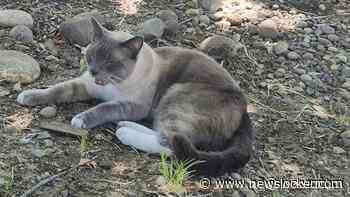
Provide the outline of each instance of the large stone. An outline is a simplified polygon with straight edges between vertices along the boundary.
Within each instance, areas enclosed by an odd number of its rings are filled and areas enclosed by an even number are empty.
[[[13,27],[19,25],[24,25],[30,28],[34,27],[33,26],[33,19],[31,15],[24,11],[20,10],[17,10],[9,9],[7,10],[0,10],[0,26],[9,27]]]
[[[322,34],[335,34],[335,29],[329,25],[327,24],[322,24],[318,25],[318,27],[316,31],[320,32]]]
[[[284,41],[280,41],[278,42],[273,46],[274,52],[278,55],[283,54],[287,52],[288,52],[288,48],[289,48],[288,42]]]
[[[200,3],[203,8],[212,12],[214,12],[225,7],[225,0],[201,0]]]
[[[23,83],[30,83],[37,79],[40,75],[41,71],[38,62],[30,56],[21,52],[10,50],[0,50],[0,79],[4,79],[8,81],[18,82]]]
[[[158,38],[162,37],[163,34],[165,30],[165,24],[161,19],[157,18],[151,18],[153,19],[146,20],[141,26],[141,32],[145,38],[145,39],[149,40],[148,39]]]
[[[344,139],[346,139],[350,140],[350,130],[348,130],[343,132],[339,135]]]
[[[278,35],[279,34],[277,25],[274,21],[270,19],[266,19],[258,25],[258,30],[260,35],[267,38],[276,38]]]
[[[158,12],[157,11],[156,15],[158,18],[165,22],[167,21],[174,20],[174,21],[178,21],[178,15],[177,17],[176,13],[171,10],[162,10]]]
[[[239,49],[243,48],[243,45],[239,42],[227,37],[218,35],[217,35],[206,38],[204,41],[202,41],[199,47],[200,49],[201,50],[216,58],[218,58],[231,57],[236,55]]]
[[[23,25],[18,25],[11,29],[11,30],[9,34],[11,36],[17,40],[19,41],[26,42],[32,42],[33,40],[33,34],[32,32],[27,26]]]
[[[90,11],[92,12],[87,12],[79,14],[73,17],[73,18],[62,23],[59,28],[60,33],[64,36],[64,38],[71,42],[71,43],[76,44],[83,46],[87,46],[92,40],[93,34],[93,27],[91,22],[91,18],[93,17],[99,22],[103,25],[105,21],[104,17],[97,11]]]
[[[173,35],[179,30],[180,26],[178,22],[178,17],[175,12],[174,12],[170,10],[162,10],[157,13],[156,12],[156,16],[164,22],[165,26],[165,33],[169,35]]]

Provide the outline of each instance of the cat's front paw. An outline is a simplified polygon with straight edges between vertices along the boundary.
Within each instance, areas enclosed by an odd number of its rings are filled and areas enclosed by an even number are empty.
[[[71,121],[71,125],[76,128],[87,128],[87,121],[83,113],[81,113],[79,114],[74,117],[73,118]]]
[[[22,105],[31,106],[39,105],[40,104],[44,104],[43,91],[44,90],[37,89],[33,89],[31,90],[26,90],[20,93],[17,98],[17,102]]]

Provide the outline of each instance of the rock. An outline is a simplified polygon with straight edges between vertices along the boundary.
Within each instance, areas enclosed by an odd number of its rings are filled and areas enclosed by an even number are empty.
[[[307,34],[311,34],[313,31],[313,29],[308,27],[306,27],[305,29],[304,27],[304,32]]]
[[[110,170],[111,169],[113,165],[113,161],[109,159],[104,159],[100,161],[99,164],[100,167],[106,170]]]
[[[278,29],[277,25],[274,21],[270,19],[266,19],[258,25],[258,30],[260,35],[266,38],[276,38],[278,35]]]
[[[337,56],[336,54],[336,60],[337,58],[340,62],[344,63],[347,63],[347,57],[346,56],[342,54],[338,54]]]
[[[297,74],[302,75],[306,73],[305,69],[299,68],[294,68],[294,70]]]
[[[203,40],[200,44],[199,49],[205,52],[211,56],[218,58],[222,58],[226,56],[228,57],[232,57],[236,55],[239,49],[243,48],[243,45],[237,41],[235,41],[227,37],[218,35],[217,35],[206,38],[204,41]]]
[[[89,12],[86,12],[79,14],[68,20],[62,23],[59,28],[60,33],[64,36],[65,39],[74,44],[77,44],[82,46],[86,46],[92,41],[93,31],[93,27],[91,21],[91,17],[94,17],[97,21],[103,25],[104,23],[105,25],[105,20],[101,14],[97,11],[93,11]]]
[[[329,25],[327,24],[319,24],[317,30],[322,34],[335,34],[335,29]]]
[[[33,40],[33,34],[32,32],[27,26],[23,25],[18,25],[11,29],[11,32],[10,30],[9,35],[19,41],[26,42],[32,42]]]
[[[321,11],[325,11],[326,10],[326,6],[324,4],[320,4],[319,7],[319,8]]]
[[[222,20],[220,21],[215,23],[215,24],[217,27],[219,29],[223,31],[228,31],[230,29],[231,25],[231,23],[226,20]]]
[[[274,52],[278,55],[288,52],[288,48],[289,46],[287,42],[284,41],[280,41],[276,43],[273,47]]]
[[[55,107],[50,106],[46,107],[41,110],[40,110],[39,114],[45,118],[52,118],[56,116],[57,111],[56,107]]]
[[[236,26],[238,26],[242,24],[243,20],[243,19],[239,14],[229,13],[230,14],[225,14],[225,18],[229,23],[230,21],[231,25]]]
[[[340,39],[337,35],[333,34],[330,34],[327,36],[328,40],[329,40],[333,42],[336,42],[340,40]]]
[[[296,23],[297,27],[301,28],[305,28],[308,27],[309,24],[306,22],[302,20],[298,21],[297,20],[297,25]]]
[[[45,49],[50,51],[53,55],[57,56],[59,51],[59,49],[56,45],[54,41],[55,40],[49,39],[47,39],[44,43]]]
[[[344,83],[343,83],[342,87],[346,89],[350,90],[350,78],[349,80]]]
[[[13,27],[19,25],[24,25],[30,28],[34,27],[33,26],[33,19],[31,15],[25,11],[19,10],[7,9],[9,10],[0,10],[0,26],[7,27]]]
[[[304,53],[302,57],[304,58],[302,59],[309,60],[310,60],[314,58],[313,54],[308,52]]]
[[[0,177],[0,187],[3,187],[5,183],[5,179],[2,177]]]
[[[342,148],[337,146],[336,146],[334,147],[333,148],[333,152],[336,154],[342,154],[347,152]]]
[[[69,191],[68,190],[64,190],[61,192],[61,196],[64,197],[69,197]]]
[[[209,16],[212,20],[217,21],[218,21],[224,18],[225,14],[226,13],[222,11],[218,11],[218,12],[213,13],[215,14],[210,14]]]
[[[295,60],[300,58],[300,55],[298,53],[291,51],[293,52],[289,52],[287,55],[287,57],[291,60]]]
[[[279,5],[278,4],[274,4],[272,7],[272,9],[276,10],[279,9]]]
[[[233,197],[240,197],[241,196],[239,191],[235,190],[230,196]]]
[[[304,74],[300,76],[300,78],[304,83],[310,85],[308,84],[312,84],[313,80],[313,79],[310,75],[306,74]]]
[[[53,147],[54,145],[53,141],[49,139],[45,139],[44,142],[45,147]]]
[[[285,73],[286,73],[285,69],[281,68],[277,69],[277,71],[275,72],[275,76],[279,78],[284,77]]]
[[[212,12],[214,12],[218,10],[219,9],[223,8],[225,0],[201,0],[201,2],[200,3],[203,8]]]
[[[0,87],[0,97],[2,97],[6,96],[10,94],[10,91],[7,89],[1,86]]]
[[[157,18],[151,18],[153,19],[146,20],[141,26],[141,32],[145,38],[147,40],[151,39],[163,37],[162,36],[165,30],[165,24],[161,19]]]
[[[36,158],[41,158],[47,155],[47,154],[46,150],[43,150],[39,148],[32,148],[31,152],[33,156],[38,157]]]
[[[188,9],[185,11],[186,15],[193,16],[198,16],[200,13],[199,9],[195,9],[191,8],[189,9]]]
[[[0,29],[0,37],[5,36],[7,33],[7,31],[3,29],[4,30]]]
[[[350,92],[342,88],[339,88],[339,89],[338,93],[345,99],[346,99],[350,100]],[[350,142],[350,139],[349,140]]]
[[[179,30],[180,26],[178,22],[178,17],[175,12],[174,12],[170,10],[162,10],[157,13],[156,12],[156,16],[164,22],[165,26],[165,28],[164,33],[168,35],[173,35]]]
[[[210,20],[208,16],[204,15],[200,15],[202,16],[199,16],[199,23],[202,24],[206,26],[210,24]]]
[[[0,50],[0,78],[9,81],[25,83],[30,83],[37,79],[40,75],[41,71],[38,62],[32,58],[32,57],[21,52],[19,52],[11,50]]]
[[[350,130],[348,130],[343,132],[339,135],[344,139],[346,139],[350,140]]]
[[[343,67],[342,74],[345,78],[350,78],[350,67],[345,67],[344,69]]]
[[[158,186],[166,186],[167,185],[167,181],[164,176],[158,176],[155,182]]]
[[[52,138],[51,134],[47,131],[39,131],[37,134],[36,140],[37,139],[41,140],[48,139]]]
[[[162,10],[158,12],[157,11],[156,16],[164,22],[169,21],[178,21],[178,17],[175,12],[174,12],[170,10]]]
[[[190,0],[192,1],[188,1],[187,0],[186,5],[192,8],[198,8],[199,4],[198,6],[198,0]]]
[[[320,37],[318,40],[320,43],[326,46],[328,46],[332,45],[332,42],[327,39],[323,38]]]
[[[332,52],[337,52],[339,50],[335,47],[330,46],[329,48],[328,46],[328,50]]]

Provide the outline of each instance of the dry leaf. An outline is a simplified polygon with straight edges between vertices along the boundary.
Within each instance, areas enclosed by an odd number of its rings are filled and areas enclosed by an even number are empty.
[[[79,166],[85,166],[89,168],[95,168],[97,167],[97,163],[93,160],[87,159],[81,159],[79,163]]]

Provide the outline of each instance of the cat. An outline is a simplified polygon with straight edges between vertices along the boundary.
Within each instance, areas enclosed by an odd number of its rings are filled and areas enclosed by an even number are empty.
[[[228,72],[212,58],[198,50],[175,47],[161,47],[153,49],[147,44],[143,42],[143,38],[122,31],[116,32],[108,31],[92,17],[93,38],[86,50],[86,57],[88,64],[88,70],[81,76],[45,89],[38,89],[26,90],[19,94],[17,98],[18,103],[29,106],[57,103],[82,101],[92,99],[99,99],[105,101],[96,106],[75,116],[71,121],[72,126],[79,128],[92,128],[108,122],[116,122],[119,126],[116,132],[116,136],[122,143],[150,153],[163,153],[174,156],[180,160],[195,160],[200,161],[190,169],[199,175],[217,176],[240,169],[248,162],[252,152],[253,130],[251,121],[247,111],[247,102],[241,90]],[[154,121],[151,129],[134,122],[149,117]]]

